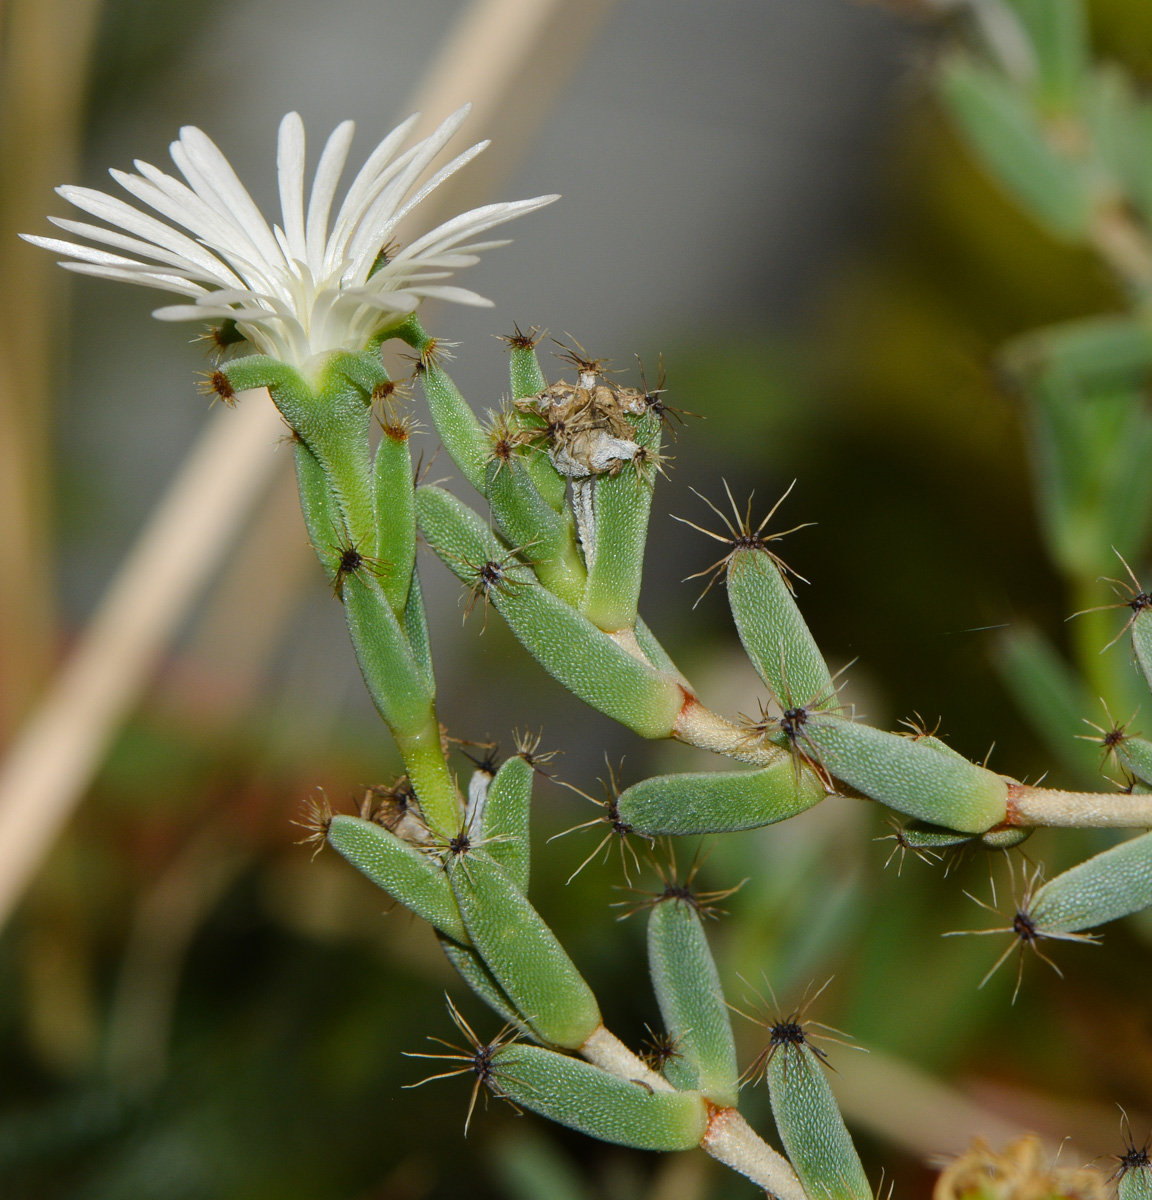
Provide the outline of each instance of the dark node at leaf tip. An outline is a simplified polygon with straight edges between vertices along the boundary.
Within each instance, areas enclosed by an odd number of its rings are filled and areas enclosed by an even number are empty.
[[[310,796],[304,800],[298,813],[291,823],[305,831],[305,836],[297,840],[297,845],[311,845],[315,847],[313,857],[322,849],[326,842],[333,818],[332,809],[326,796],[322,792],[319,797]]]
[[[200,387],[204,394],[211,395],[225,404],[231,406],[236,403],[236,391],[224,371],[218,370],[206,375]]]
[[[540,751],[542,733],[533,734],[526,731],[514,731],[514,741],[517,755],[526,762],[528,766],[539,773],[544,774],[540,769],[540,765],[552,761],[560,751]]]
[[[1113,1157],[1118,1166],[1111,1178],[1117,1180],[1132,1172],[1152,1169],[1152,1161],[1149,1154],[1150,1145],[1148,1140],[1142,1146],[1137,1146],[1134,1141],[1130,1140],[1123,1154]]]
[[[667,1033],[653,1031],[650,1026],[645,1025],[648,1035],[642,1045],[641,1058],[651,1070],[662,1073],[669,1062],[675,1061],[681,1057],[680,1038],[674,1037]]]
[[[1030,942],[1036,940],[1039,935],[1035,922],[1028,912],[1022,910],[1018,910],[1013,920],[1012,927],[1014,933],[1019,937],[1022,942]]]
[[[776,1047],[791,1045],[802,1045],[808,1043],[802,1025],[794,1021],[785,1021],[771,1027],[769,1031],[771,1044]]]
[[[535,348],[546,334],[539,326],[534,325],[523,331],[515,322],[513,333],[508,335],[497,335],[501,341],[505,342],[511,350],[531,350]]]

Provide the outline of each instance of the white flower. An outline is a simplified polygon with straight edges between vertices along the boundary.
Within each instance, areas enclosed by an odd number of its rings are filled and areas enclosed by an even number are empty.
[[[129,257],[78,242],[24,235],[30,242],[71,257],[60,265],[77,272],[183,294],[190,302],[156,309],[154,316],[167,321],[232,319],[256,349],[299,367],[331,350],[363,350],[373,333],[410,312],[427,296],[477,306],[491,303],[470,290],[436,282],[478,261],[477,253],[507,242],[469,240],[500,224],[554,201],[556,195],[489,205],[458,215],[390,255],[387,248],[401,220],[430,192],[487,146],[483,141],[458,156],[416,188],[431,163],[468,115],[465,105],[426,139],[398,153],[417,116],[398,126],[376,147],[350,186],[330,230],[328,219],[353,136],[354,123],[346,120],[335,129],[321,153],[306,210],[304,200],[305,134],[300,115],[290,112],[280,124],[277,157],[282,224],[270,228],[222,152],[201,130],[187,125],[170,147],[171,157],[188,184],[138,160],[137,175],[112,169],[115,181],[167,221],[100,191],[71,185],[56,189],[67,201],[116,229],[71,220],[48,218],[67,232],[133,256]]]

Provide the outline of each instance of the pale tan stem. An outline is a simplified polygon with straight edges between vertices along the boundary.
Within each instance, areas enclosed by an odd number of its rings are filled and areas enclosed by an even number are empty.
[[[635,1082],[642,1082],[657,1091],[673,1091],[672,1087],[662,1076],[655,1072],[604,1026],[600,1025],[580,1048],[580,1054],[590,1062],[612,1075]]]
[[[1009,782],[1007,814],[1003,825],[1013,827],[1073,827],[1152,828],[1152,794],[1066,792]],[[758,766],[770,765],[787,752],[769,743],[750,741],[745,731],[708,709],[691,696],[686,701],[673,733],[678,740]]]
[[[21,732],[0,769],[0,925],[6,919],[99,766],[110,739],[139,694],[189,606],[227,548],[231,536],[268,481],[275,458],[273,447],[284,428],[266,391],[242,393],[237,411],[222,410],[216,415],[135,546],[39,709]]]
[[[701,1146],[709,1155],[740,1173],[780,1200],[808,1200],[803,1187],[788,1161],[759,1137],[735,1108],[726,1108],[715,1111]]]
[[[776,746],[750,736],[748,731],[710,710],[693,696],[688,696],[677,720],[672,736],[688,744],[744,762],[759,766],[767,766],[777,761],[787,752]]]
[[[799,1181],[787,1160],[763,1141],[734,1108],[712,1108],[712,1115],[701,1148],[714,1158],[744,1175],[781,1200],[807,1200]],[[580,1049],[581,1055],[603,1070],[620,1078],[644,1084],[659,1092],[675,1090],[664,1077],[653,1071],[601,1024]]]
[[[1033,826],[1066,827],[1152,828],[1152,794],[1070,792],[1010,783],[1005,825],[1021,827]]]
[[[1131,217],[1127,211],[1118,205],[1111,205],[1099,210],[1088,231],[1089,241],[1095,250],[1121,278],[1138,291],[1147,292],[1152,286],[1152,248],[1146,230]]]

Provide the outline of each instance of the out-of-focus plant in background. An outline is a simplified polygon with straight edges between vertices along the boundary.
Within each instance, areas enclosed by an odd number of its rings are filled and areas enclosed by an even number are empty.
[[[561,303],[547,311],[514,311],[530,294],[496,294],[501,332],[511,318],[567,322],[593,352],[663,349],[670,401],[704,417],[682,430],[654,509],[644,614],[708,698],[750,695],[754,679],[742,666],[721,599],[678,582],[709,562],[703,542],[669,520],[697,516],[689,486],[775,496],[795,477],[797,511],[817,522],[789,543],[789,561],[812,583],[801,599],[818,639],[839,664],[854,658],[852,697],[873,723],[890,725],[916,708],[968,755],[1022,778],[1052,768],[1047,783],[1093,787],[1100,751],[1072,735],[1137,703],[1124,693],[1127,646],[1098,651],[1121,623],[1115,612],[1066,624],[1068,614],[1111,601],[1096,576],[1119,574],[1113,542],[1139,574],[1145,549],[1139,488],[1108,493],[1124,454],[1138,458],[1146,415],[1147,364],[1085,380],[1059,375],[1037,330],[1087,318],[1119,325],[1141,306],[1082,230],[1037,220],[991,178],[959,134],[935,90],[968,12],[915,24],[834,3],[817,6],[830,40],[857,22],[888,85],[846,186],[864,193],[828,220],[835,253],[796,270],[818,278],[797,313],[782,299],[780,282],[740,263],[732,283],[747,315],[739,322],[692,298],[639,327],[582,329]],[[0,942],[0,1178],[16,1197],[448,1196],[464,1186],[496,1196],[719,1196],[747,1187],[701,1158],[642,1156],[596,1145],[515,1116],[504,1105],[474,1118],[485,1137],[459,1141],[468,1090],[460,1085],[458,1122],[452,1095],[399,1091],[422,1074],[399,1055],[421,1048],[429,1013],[452,982],[430,934],[327,854],[310,863],[287,822],[304,794],[354,795],[395,772],[329,615],[332,597],[302,570],[292,610],[241,614],[263,576],[306,560],[300,526],[259,513],[279,538],[243,537],[196,621],[169,655]],[[703,872],[720,883],[749,877],[711,933],[725,978],[767,972],[779,994],[801,993],[810,979],[835,974],[823,1016],[875,1051],[866,1066],[839,1060],[836,1085],[872,1175],[882,1162],[903,1190],[924,1190],[930,1154],[956,1152],[981,1128],[997,1142],[1026,1127],[1088,1155],[1120,1151],[1117,1101],[1140,1134],[1152,1109],[1147,921],[1109,928],[1102,948],[1070,948],[1059,960],[1065,980],[1027,973],[1014,1007],[1006,977],[977,992],[988,948],[979,939],[941,941],[940,933],[981,923],[963,888],[985,895],[989,863],[982,851],[952,867],[883,869],[891,844],[870,810],[855,801],[829,801],[804,819],[717,842]],[[13,243],[15,230],[37,229],[50,186],[74,174],[86,130],[107,133],[121,110],[152,94],[185,41],[205,21],[236,37],[221,13],[181,4],[111,3],[63,19],[48,6],[10,1],[2,12],[5,727],[15,731],[112,565],[96,566],[79,547],[86,541],[120,550],[115,505],[144,504],[155,486],[137,433],[123,438],[142,478],[138,497],[101,476],[71,434],[103,406],[127,424],[138,421],[111,366],[91,377],[101,327],[144,323],[131,297],[99,319],[80,311],[75,354],[68,363],[67,301],[48,259]],[[699,768],[693,751],[641,745],[563,696],[518,650],[494,618],[480,639],[478,613],[440,656],[442,707],[454,733],[511,745],[511,726],[539,713],[563,777],[589,789],[603,753],[627,751],[626,782],[662,769]],[[605,1005],[608,1024],[637,1045],[656,1012],[633,983],[643,930],[614,922],[618,868],[594,863],[567,888],[560,886],[587,851],[543,838],[574,823],[578,810],[559,788],[539,785],[535,900]],[[1088,5],[1094,51],[1141,86],[1152,69],[1152,19],[1137,0]],[[672,48],[627,6],[597,31],[560,30],[538,49],[579,79],[580,40],[625,43],[622,60],[659,63]],[[1052,873],[1108,844],[1104,834],[1039,832],[1027,852]],[[631,279],[604,268],[617,234],[589,223],[582,230],[597,270],[586,303],[627,294]],[[594,140],[567,148],[596,194],[621,186],[595,161]],[[189,352],[174,396],[179,426],[200,422]],[[454,591],[443,576],[431,613],[446,638],[460,625]],[[479,360],[504,357],[472,332],[458,376]],[[465,388],[476,399],[502,385],[479,364]],[[1069,412],[1091,405],[1098,426],[1068,430]],[[726,220],[715,201],[699,217],[702,228]],[[692,245],[668,244],[663,254],[694,258]]]

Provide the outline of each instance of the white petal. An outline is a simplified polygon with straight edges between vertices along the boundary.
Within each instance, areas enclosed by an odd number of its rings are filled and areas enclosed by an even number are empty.
[[[226,278],[231,282],[238,282],[222,263],[211,256],[212,269],[206,272],[199,262],[161,248],[153,243],[87,223],[49,216],[49,222],[67,231],[96,242],[117,247],[188,272],[197,278],[219,282]]]
[[[427,167],[457,130],[470,111],[471,105],[465,105],[447,118],[432,134],[418,143],[378,175],[376,179],[367,181],[363,194],[359,196],[355,209],[349,204],[351,193],[341,210],[340,231],[342,244],[348,247],[343,257],[352,260],[359,256],[353,244],[363,223],[375,226],[384,223]],[[330,245],[326,268],[331,270],[336,260]],[[359,282],[363,281],[365,271],[357,273]],[[391,180],[386,190],[380,191],[386,180]]]
[[[144,163],[136,163],[141,170],[148,170],[151,174],[149,180],[113,170],[113,175],[124,188],[160,212],[195,232],[228,263],[244,281],[270,293],[280,287],[276,263],[268,264],[258,249],[238,226],[227,217],[219,214],[203,199],[180,182]]]
[[[60,262],[59,266],[76,273],[157,288],[195,297],[205,293],[205,289],[190,281],[179,277],[154,273],[148,273],[79,262]]]
[[[399,265],[400,270],[405,267],[422,268],[442,268],[452,270],[457,270],[478,264],[481,260],[479,256],[474,254],[464,254],[457,252],[447,252],[441,255],[431,256],[420,255],[417,259],[403,260]]]
[[[414,311],[418,306],[419,298],[414,291],[407,290],[396,292],[387,292],[363,297],[362,301],[364,305],[373,309],[389,311],[406,312]]]
[[[366,214],[373,205],[384,202],[384,196],[390,197],[388,201],[393,207],[401,202],[403,195],[403,184],[398,178],[418,152],[418,147],[413,147],[382,167],[380,171],[362,191],[360,199],[356,205],[350,205],[347,197],[341,208],[326,245],[323,270],[327,274],[333,273],[337,268],[344,264],[349,256],[348,245]]]
[[[285,257],[292,259],[307,260],[303,200],[305,163],[305,133],[302,119],[296,111],[284,116],[279,128],[277,156],[277,170],[284,231],[290,251]]]
[[[420,285],[406,289],[411,294],[432,299],[438,299],[466,305],[481,307],[493,307],[493,301],[467,289],[454,286],[428,286]]]
[[[118,198],[92,189],[66,186],[56,189],[60,195],[81,210],[146,239],[198,265],[207,273],[218,272],[224,280],[232,274],[224,264],[197,242],[148,214],[142,212]]]
[[[337,260],[343,257],[342,249],[334,246],[339,234],[348,234],[354,228],[365,207],[377,193],[375,183],[411,130],[420,114],[412,114],[385,137],[377,146],[354,179],[338,213],[326,251],[326,263],[336,249],[335,256]]]
[[[184,321],[189,320],[206,321],[226,319],[237,321],[251,321],[269,317],[268,311],[259,309],[249,310],[241,310],[224,307],[215,308],[210,305],[202,306],[198,304],[165,306],[154,310],[151,315],[157,319],[167,321]]]
[[[360,265],[360,260],[367,256],[366,244],[372,240],[372,231],[384,226],[410,190],[458,129],[470,110],[470,106],[465,106],[449,117],[430,135],[415,146],[410,160],[386,191],[380,195],[365,214],[349,245],[348,258]],[[363,274],[357,269],[356,274],[362,282]]]
[[[409,212],[448,178],[484,150],[491,143],[484,141],[471,147],[451,161],[423,185],[418,192],[397,209],[388,212],[383,204],[378,212],[376,206],[368,215],[349,248],[349,257],[352,261],[352,278],[358,280],[365,278],[381,246],[387,242],[392,232]]]
[[[276,264],[280,254],[279,249],[266,221],[224,155],[202,131],[192,125],[181,128],[180,141],[191,163],[198,169],[228,206],[229,211],[262,253],[269,264]]]
[[[57,253],[67,254],[81,261],[107,266],[154,271],[156,265],[143,263],[91,247],[58,239],[31,235],[19,234],[21,238],[30,243]]]
[[[307,260],[314,277],[318,277],[323,267],[323,258],[326,245],[328,222],[336,188],[345,165],[355,129],[355,122],[346,120],[336,127],[326,143],[318,164],[308,205],[306,235]]]
[[[141,175],[134,175],[113,169],[110,173],[125,190],[166,217],[190,230],[207,245],[234,264],[238,260],[252,261],[257,252],[243,232],[226,217],[222,216],[201,197],[183,184],[146,163],[136,162]]]
[[[452,246],[463,238],[483,231],[550,204],[560,197],[554,194],[516,202],[508,202],[489,205],[468,211],[446,222],[403,249],[394,261],[416,256],[423,252],[439,252]]]

